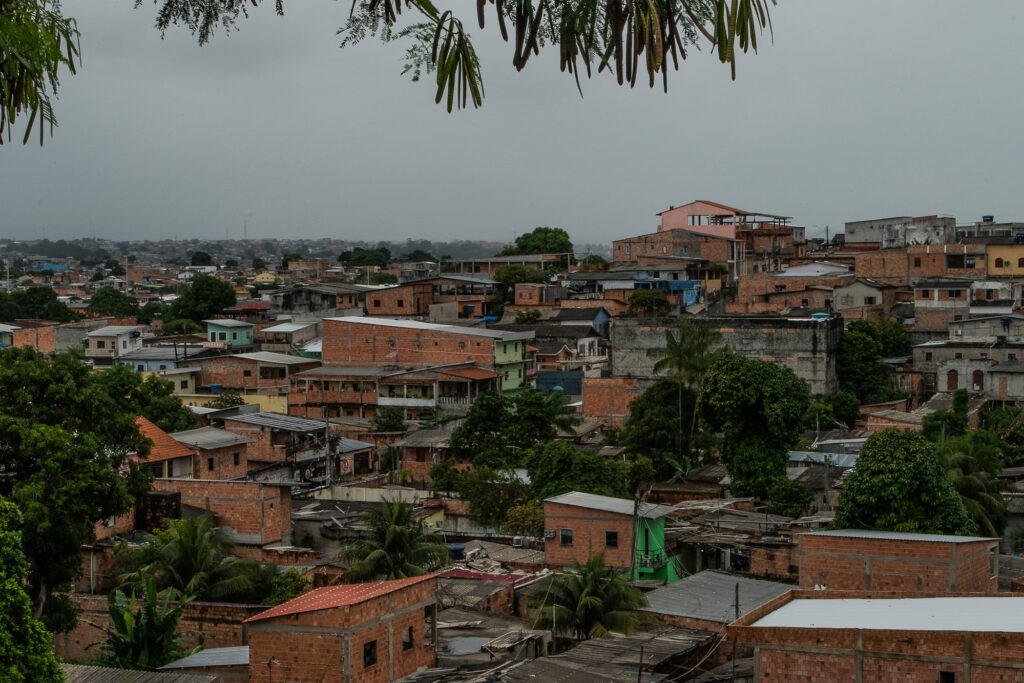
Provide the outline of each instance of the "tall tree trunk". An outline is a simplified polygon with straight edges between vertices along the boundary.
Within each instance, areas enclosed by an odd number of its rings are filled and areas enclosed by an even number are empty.
[[[34,599],[32,616],[34,620],[39,620],[42,614],[48,595],[48,587],[46,581],[40,580],[38,592]]]

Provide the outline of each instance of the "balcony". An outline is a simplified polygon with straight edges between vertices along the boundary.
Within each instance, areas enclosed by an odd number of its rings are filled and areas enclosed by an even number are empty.
[[[637,563],[639,568],[655,570],[665,566],[668,562],[668,558],[663,551],[656,551],[652,553],[637,552]]]
[[[377,399],[378,405],[385,406],[424,408],[433,408],[437,405],[437,401],[433,398],[393,397],[389,397],[381,395]]]
[[[290,392],[288,396],[288,405],[342,404],[377,405],[377,392],[348,390],[344,391],[310,390]]]

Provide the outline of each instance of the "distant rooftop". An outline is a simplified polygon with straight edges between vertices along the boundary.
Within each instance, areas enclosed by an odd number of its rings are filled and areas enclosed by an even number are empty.
[[[432,574],[396,580],[329,586],[311,591],[291,600],[246,619],[244,624],[288,615],[318,611],[357,604],[435,578]]]
[[[769,627],[823,629],[861,629],[882,630],[999,632],[1024,633],[1024,621],[1020,617],[1024,604],[1023,597],[993,597],[904,598],[900,599],[794,599],[753,623],[752,627]]]
[[[573,491],[554,497],[548,498],[543,502],[548,502],[610,512],[630,516],[634,515],[635,502],[631,500]],[[648,503],[640,503],[638,510],[639,516],[648,519],[657,519],[678,511],[674,507],[666,505],[660,505]]]
[[[324,421],[319,421],[270,412],[259,412],[254,414],[238,415],[223,418],[227,420],[263,426],[288,431],[305,433],[324,430],[325,426]]]
[[[107,336],[118,336],[124,334],[129,334],[136,331],[141,331],[141,326],[107,326],[88,332],[88,336],[92,337]]]
[[[292,323],[284,323],[261,329],[259,333],[292,333],[315,325],[316,323],[312,322],[304,323]]]
[[[203,322],[209,325],[215,325],[223,327],[254,327],[253,323],[235,320],[228,318],[223,319],[211,319],[203,320]]]
[[[267,363],[272,363],[288,365],[306,364],[319,362],[318,360],[304,357],[272,352],[252,352],[231,355],[231,358],[235,358]]]
[[[250,442],[250,440],[234,433],[214,427],[207,426],[201,428],[171,433],[170,437],[179,442],[200,449],[208,450],[239,445]]]
[[[439,324],[409,320],[398,320],[382,318],[374,318],[354,316],[344,316],[342,317],[328,318],[324,320],[366,325],[440,332],[444,333],[486,337],[493,339],[508,340],[533,339],[533,333],[503,331],[481,328]]]
[[[249,646],[218,647],[205,649],[160,667],[161,670],[226,666],[247,666],[249,662]]]
[[[740,575],[716,571],[706,570],[669,584],[646,594],[650,606],[639,609],[646,612],[726,623],[734,621],[736,613],[735,601],[738,587],[739,603],[739,614],[745,614],[796,587],[780,582],[752,578]]]

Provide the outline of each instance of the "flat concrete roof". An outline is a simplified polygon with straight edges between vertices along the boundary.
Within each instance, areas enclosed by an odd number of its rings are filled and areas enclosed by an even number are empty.
[[[915,630],[919,631],[1024,632],[1024,621],[1020,616],[1024,608],[1024,597],[950,597],[946,598],[860,599],[795,599],[753,623],[751,627],[767,627],[830,629]]]

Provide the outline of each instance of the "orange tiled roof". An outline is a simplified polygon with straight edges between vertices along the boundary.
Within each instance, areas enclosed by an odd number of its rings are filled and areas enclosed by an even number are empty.
[[[196,451],[177,441],[145,417],[140,416],[136,418],[136,422],[142,435],[154,442],[145,462],[157,462],[185,457],[190,457],[196,454]]]
[[[356,604],[435,578],[433,574],[396,580],[366,583],[329,586],[311,591],[292,600],[255,615],[245,620],[246,623],[289,615],[323,610]]]
[[[496,372],[476,367],[467,367],[465,368],[456,368],[446,369],[440,372],[444,374],[475,380],[480,380],[493,378],[498,376]]]

